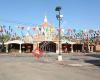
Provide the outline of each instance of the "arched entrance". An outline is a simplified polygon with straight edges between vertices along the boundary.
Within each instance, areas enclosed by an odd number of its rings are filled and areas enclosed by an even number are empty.
[[[80,44],[73,44],[73,47],[71,47],[71,44],[64,43],[63,45],[62,43],[62,50],[64,53],[69,52],[67,53],[71,52],[71,50],[72,48],[74,52],[82,52],[82,46],[84,45]]]
[[[65,43],[63,43],[62,46],[62,52],[64,53],[66,53],[69,52],[67,53],[71,52],[71,44]]]
[[[10,43],[12,44],[8,44],[8,51],[11,52],[19,52],[20,46],[20,44],[14,43]]]
[[[73,51],[76,52],[82,52],[82,48],[83,44],[74,44],[73,47]]]
[[[32,52],[33,48],[33,44],[29,43],[23,43],[21,46],[22,53],[23,52],[28,53]]]
[[[56,43],[55,43],[51,41],[44,41],[40,43],[39,44],[39,48],[44,51],[49,52],[56,52]]]

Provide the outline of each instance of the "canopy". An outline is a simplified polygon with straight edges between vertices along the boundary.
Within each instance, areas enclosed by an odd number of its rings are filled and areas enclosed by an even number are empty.
[[[11,43],[19,44],[23,44],[25,42],[21,40],[12,40],[14,41],[9,41],[3,44],[6,44],[4,45],[9,44],[13,44]]]

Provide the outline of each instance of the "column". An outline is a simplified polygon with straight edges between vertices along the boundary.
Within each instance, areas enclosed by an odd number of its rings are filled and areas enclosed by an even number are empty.
[[[93,52],[93,46],[91,46],[91,52]]]
[[[90,52],[90,45],[88,45],[88,52]]]
[[[57,42],[56,47],[56,53],[59,54],[59,44]]]
[[[35,42],[33,46],[34,47],[33,49],[34,51],[37,47],[37,43]]]
[[[6,46],[6,53],[8,53],[8,43]]]
[[[71,44],[71,53],[73,53],[73,44]]]
[[[38,41],[37,47],[39,48],[39,43]]]
[[[33,47],[32,52],[34,49],[34,45],[33,43]]]
[[[20,48],[19,53],[23,53],[21,51],[21,45],[20,43]]]

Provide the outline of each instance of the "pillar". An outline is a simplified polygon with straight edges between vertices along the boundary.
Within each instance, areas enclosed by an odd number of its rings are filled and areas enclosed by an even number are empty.
[[[73,44],[71,44],[71,53],[73,53]]]
[[[91,52],[93,52],[93,46],[91,46]]]
[[[33,50],[35,50],[37,46],[37,45],[36,41],[33,46],[34,47]]]
[[[33,43],[33,47],[32,52],[34,49],[34,45]]]
[[[39,42],[37,42],[37,46],[39,49]]]
[[[88,52],[90,52],[90,45],[88,45]]]
[[[88,49],[88,52],[90,52],[90,48],[89,41],[87,45]]]
[[[82,44],[82,52],[86,51],[84,49],[84,44]]]
[[[6,53],[8,53],[8,43],[6,46]]]
[[[23,53],[21,51],[21,45],[20,43],[20,48],[19,53]]]
[[[59,44],[57,42],[56,47],[56,53],[59,54]]]

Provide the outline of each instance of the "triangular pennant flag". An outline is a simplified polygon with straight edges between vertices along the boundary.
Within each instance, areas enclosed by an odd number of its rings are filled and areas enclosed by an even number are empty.
[[[36,28],[35,27],[32,28],[35,32]]]
[[[9,26],[9,31],[11,28],[11,26]]]
[[[22,31],[24,28],[25,27],[21,27]]]
[[[27,27],[28,32],[30,29],[30,27]]]
[[[1,26],[0,28],[0,32],[3,32],[3,28]]]
[[[39,28],[39,31],[41,31],[41,28]]]

